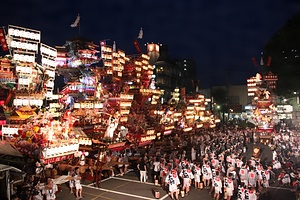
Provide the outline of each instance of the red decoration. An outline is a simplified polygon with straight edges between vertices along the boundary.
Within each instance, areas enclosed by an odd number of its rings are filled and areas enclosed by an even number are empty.
[[[0,40],[3,51],[8,51],[8,48],[6,40],[3,29],[0,29]]]

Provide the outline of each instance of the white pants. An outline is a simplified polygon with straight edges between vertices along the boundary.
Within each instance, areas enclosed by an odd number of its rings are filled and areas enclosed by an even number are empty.
[[[141,182],[146,182],[146,171],[141,171],[140,169],[140,180]],[[143,180],[144,180],[145,181],[143,181]]]

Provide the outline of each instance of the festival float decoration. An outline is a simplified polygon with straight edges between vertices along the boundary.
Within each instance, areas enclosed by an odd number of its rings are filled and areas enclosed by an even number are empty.
[[[56,63],[57,51],[56,49],[41,43],[41,32],[36,30],[10,25],[8,27],[7,44],[11,54],[1,59],[1,64],[0,83],[3,90],[5,90],[6,98],[2,105],[5,113],[7,124],[2,125],[2,139],[8,142],[23,154],[29,156],[39,159],[45,164],[56,162],[72,157],[74,152],[78,151],[78,142],[72,133],[70,128],[73,122],[69,119],[62,123],[57,119],[58,115],[42,109],[45,98],[50,101],[53,96],[54,81],[56,69]]]
[[[258,138],[260,142],[265,144],[269,144],[273,135],[275,130],[274,126],[277,119],[276,104],[276,94],[275,94],[277,79],[278,81],[277,75],[275,75],[271,72],[265,73],[257,73],[256,76],[252,77],[247,80],[248,96],[254,97],[253,98],[252,102],[253,112],[251,116],[247,121],[254,124],[256,128],[256,133]]]
[[[212,113],[208,108],[207,110],[207,106],[211,100],[209,98],[205,98],[203,94],[197,94],[196,97],[197,98],[187,97],[187,107],[185,112],[184,129],[183,127],[184,132],[188,132],[194,129],[206,128],[215,128],[216,124],[220,122],[220,120],[214,115]]]
[[[65,45],[53,48],[44,44],[40,43],[40,31],[13,26],[9,26],[8,36],[12,40],[7,44],[14,54],[0,59],[0,86],[5,89],[1,94],[4,98],[0,102],[4,108],[8,124],[2,123],[2,137],[17,148],[23,154],[38,158],[43,164],[48,164],[76,158],[82,158],[88,152],[102,149],[98,154],[107,149],[118,151],[131,146],[143,146],[149,144],[158,137],[171,134],[173,130],[179,127],[184,133],[203,127],[213,128],[217,120],[205,107],[210,100],[201,95],[188,99],[187,107],[183,105],[178,109],[160,104],[160,98],[162,91],[156,88],[153,74],[154,66],[149,63],[150,57],[144,54],[127,56],[124,51],[117,49],[115,41],[112,47],[105,44],[99,47],[91,42],[79,38],[72,41],[67,41]],[[66,86],[56,95],[52,95],[55,75],[63,76]],[[178,88],[174,94],[176,104],[180,102]],[[36,59],[38,52],[41,56],[41,64],[37,64]],[[45,100],[50,103],[43,107]]]

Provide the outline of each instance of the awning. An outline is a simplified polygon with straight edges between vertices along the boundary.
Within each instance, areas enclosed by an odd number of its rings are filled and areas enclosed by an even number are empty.
[[[21,157],[23,156],[20,152],[11,145],[5,141],[1,141],[0,144],[0,154],[9,155]]]

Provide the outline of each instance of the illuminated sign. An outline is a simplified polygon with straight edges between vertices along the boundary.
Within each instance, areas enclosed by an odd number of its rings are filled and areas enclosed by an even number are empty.
[[[276,109],[277,107],[277,112],[280,113],[292,113],[293,111],[293,107],[290,105],[277,105]]]
[[[31,29],[25,28],[9,25],[8,30],[8,35],[13,37],[22,38],[30,40],[32,40],[40,42],[41,35],[40,31],[35,30]]]
[[[57,51],[56,49],[41,43],[40,51],[42,55],[47,56],[51,56],[49,57],[56,58],[57,56]]]
[[[125,94],[120,94],[120,98],[123,99],[133,100],[134,95],[133,97],[133,95]]]
[[[155,130],[151,129],[153,130],[147,130],[146,134],[149,135],[151,135],[155,133]]]
[[[16,66],[16,72],[19,73],[19,72],[27,74],[31,74],[32,72],[32,67],[22,66]]]
[[[16,61],[27,62],[31,63],[35,62],[35,54],[29,53],[24,52],[16,51],[13,56],[14,60]]]
[[[186,132],[190,131],[194,128],[191,127],[187,127],[189,128],[184,128],[184,130],[182,131]]]
[[[33,51],[37,53],[38,49],[38,43],[31,43],[28,41],[16,41],[14,38],[10,43],[10,47],[17,49],[21,49],[27,51]]]
[[[99,109],[103,108],[103,103],[95,103],[89,102],[91,103],[76,103],[74,104],[74,108],[78,109],[79,108],[89,108],[87,109],[95,108],[99,108]]]
[[[24,98],[26,99],[15,98],[13,101],[13,104],[16,106],[23,106],[21,105],[25,106],[29,105],[34,106],[42,106],[43,104],[43,100],[39,99],[28,99]]]
[[[110,149],[121,147],[124,147],[126,143],[127,142],[123,142],[119,143],[111,144],[107,147]]]
[[[47,65],[52,67],[56,67],[56,61],[54,60],[49,59],[44,57],[42,57],[41,61],[43,65]]]
[[[18,134],[18,129],[19,128],[8,125],[2,125],[2,136],[8,136],[10,137],[15,134],[19,135]]]
[[[142,136],[140,140],[140,142],[150,141],[155,139],[156,137],[156,135],[152,135],[148,136]]]
[[[174,126],[168,126],[163,129],[165,130],[170,130],[174,129]]]
[[[172,130],[167,130],[169,131],[165,131],[164,130],[163,135],[168,135],[172,133]]]
[[[65,160],[69,160],[73,158],[75,156],[72,154],[68,154],[70,155],[65,155],[52,158],[46,159],[40,159],[43,164],[46,164],[58,162]]]

